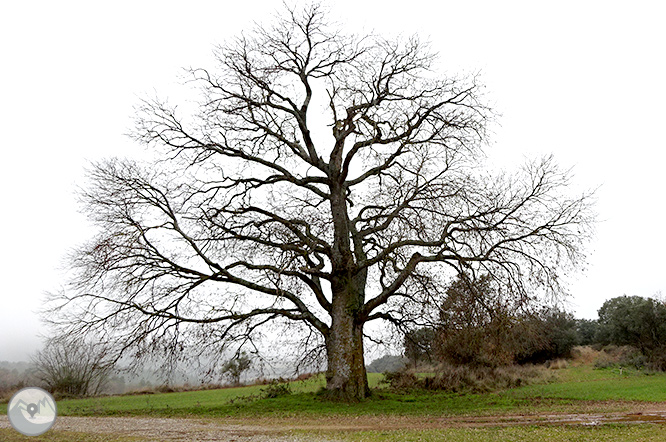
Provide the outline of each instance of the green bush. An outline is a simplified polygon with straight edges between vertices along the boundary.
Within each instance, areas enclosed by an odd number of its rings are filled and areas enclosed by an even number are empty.
[[[266,388],[261,389],[261,397],[265,399],[275,398],[285,396],[292,394],[291,386],[285,380],[281,379],[273,379],[267,384]]]
[[[615,367],[622,368],[630,368],[638,370],[649,369],[653,369],[651,362],[641,351],[634,347],[630,346],[620,346],[610,345],[603,348],[602,354],[595,362],[594,367],[599,369]]]
[[[632,364],[642,364],[648,368],[661,371],[666,370],[666,306],[663,302],[650,298],[644,298],[637,296],[624,296],[611,299],[605,302],[599,310],[599,327],[597,340],[606,345],[611,344],[619,346],[631,346],[639,350],[645,358],[635,358]]]

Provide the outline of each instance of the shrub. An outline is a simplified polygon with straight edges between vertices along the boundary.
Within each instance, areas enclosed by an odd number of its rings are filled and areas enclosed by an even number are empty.
[[[265,399],[275,398],[284,396],[292,394],[291,388],[289,384],[280,378],[281,379],[274,379],[269,382],[266,387],[261,390],[262,392],[261,397]]]
[[[404,371],[391,372],[387,372],[383,373],[384,377],[380,383],[384,383],[389,384],[390,387],[396,390],[409,390],[414,389],[421,388],[420,382],[416,375],[410,372],[402,370]]]
[[[550,361],[572,357],[572,350],[578,341],[577,324],[572,315],[557,309],[549,308],[544,308],[527,318],[531,325],[525,328],[532,336],[530,340],[525,342],[516,355],[516,363],[543,363]]]
[[[650,360],[636,348],[629,346],[620,346],[611,345],[604,347],[600,355],[594,363],[594,367],[599,369],[604,368],[616,367],[623,368],[633,368],[639,370],[647,368],[649,369],[653,369]]]
[[[435,375],[419,376],[408,371],[393,373],[386,373],[384,382],[388,383],[391,388],[402,391],[415,389],[445,391],[450,392],[467,392],[480,393],[516,387],[545,378],[544,370],[534,366],[515,366],[517,365],[499,367],[477,366],[467,366],[443,364],[436,369]]]
[[[519,364],[543,363],[550,360],[570,357],[571,351],[578,340],[577,325],[571,314],[549,307],[537,307],[533,302],[517,303],[487,274],[474,279],[462,273],[446,290],[446,296],[441,305],[439,323],[434,327],[416,329],[407,333],[405,339],[405,354],[413,365],[444,362],[456,365],[498,367]]]
[[[546,363],[546,367],[552,370],[556,370],[563,369],[567,368],[569,365],[568,361],[564,359],[557,359],[555,360],[549,361]]]
[[[592,365],[601,357],[602,353],[600,350],[588,345],[583,346],[578,346],[573,348],[571,354],[571,360],[574,365]]]

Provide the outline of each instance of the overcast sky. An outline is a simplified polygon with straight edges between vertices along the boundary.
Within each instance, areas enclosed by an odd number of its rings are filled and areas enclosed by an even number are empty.
[[[651,296],[666,289],[665,186],[666,142],[664,137],[666,86],[664,7],[658,2],[566,1],[562,2],[458,1],[379,1],[337,0],[331,14],[352,31],[397,35],[418,34],[440,53],[442,66],[450,73],[481,71],[491,104],[501,115],[488,154],[505,165],[517,164],[527,158],[553,153],[563,167],[573,167],[580,188],[599,187],[597,208],[601,222],[589,252],[589,269],[572,278],[570,308],[579,317],[593,318],[604,300],[625,294]],[[40,324],[36,314],[47,290],[57,290],[64,282],[62,263],[68,251],[94,233],[76,205],[75,188],[82,183],[87,162],[110,156],[133,156],[141,152],[125,135],[131,126],[132,108],[140,97],[154,92],[168,97],[184,66],[210,67],[212,46],[251,27],[253,21],[266,21],[280,3],[263,1],[121,1],[39,1],[5,2],[0,9],[0,118],[2,155],[0,172],[2,252],[0,258],[0,360],[26,360],[39,345]]]

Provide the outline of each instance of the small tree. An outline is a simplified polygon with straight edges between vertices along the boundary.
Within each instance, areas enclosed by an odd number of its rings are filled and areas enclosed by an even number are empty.
[[[250,368],[252,364],[252,360],[247,354],[243,352],[230,360],[225,364],[223,366],[221,370],[223,374],[228,377],[233,385],[240,385],[240,381],[242,374]]]
[[[371,362],[367,367],[367,371],[371,373],[397,372],[403,369],[408,361],[405,357],[395,355],[391,355],[387,354]]]
[[[477,365],[507,365],[517,363],[540,362],[551,359],[567,357],[577,340],[575,325],[572,315],[554,308],[542,307],[532,299],[518,300],[504,292],[491,275],[485,274],[475,278],[466,274],[462,274],[450,284],[446,292],[446,297],[442,304],[436,337],[432,345],[439,357],[451,363]]]
[[[54,338],[47,341],[43,350],[39,351],[32,359],[34,366],[35,375],[43,384],[48,391],[65,395],[78,396],[95,395],[101,393],[115,368],[115,361],[111,359],[108,350],[101,345],[89,342],[75,342],[62,338]]]
[[[531,316],[530,309],[535,308],[530,298],[515,298],[511,292],[503,291],[500,285],[490,274],[484,274],[475,278],[471,275],[462,273],[447,287],[446,296],[441,305],[440,316],[440,332],[438,338],[438,346],[443,359],[456,364],[487,365],[492,366],[513,364],[516,358],[526,347],[533,346],[539,337],[534,331],[534,322],[530,320]]]

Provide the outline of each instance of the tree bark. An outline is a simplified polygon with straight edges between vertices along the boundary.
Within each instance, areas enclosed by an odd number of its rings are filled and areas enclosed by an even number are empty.
[[[363,323],[358,321],[357,315],[358,309],[358,300],[363,298],[362,293],[351,293],[347,290],[334,296],[332,325],[326,338],[327,360],[328,364],[326,376],[327,383],[326,387],[330,397],[348,402],[361,400],[369,395],[369,390],[364,360],[363,331]]]
[[[361,400],[369,395],[369,391],[364,360],[363,330],[364,320],[360,319],[365,299],[365,288],[367,280],[367,269],[358,269],[354,260],[355,253],[362,253],[362,249],[352,251],[350,237],[350,224],[345,196],[346,191],[339,179],[339,171],[332,180],[331,191],[331,208],[334,230],[334,242],[331,259],[332,269],[330,278],[332,295],[331,310],[332,324],[325,338],[327,354],[327,390],[331,398],[349,402]],[[341,160],[338,155],[330,161],[339,170]],[[339,145],[334,151],[340,153],[343,145]]]

